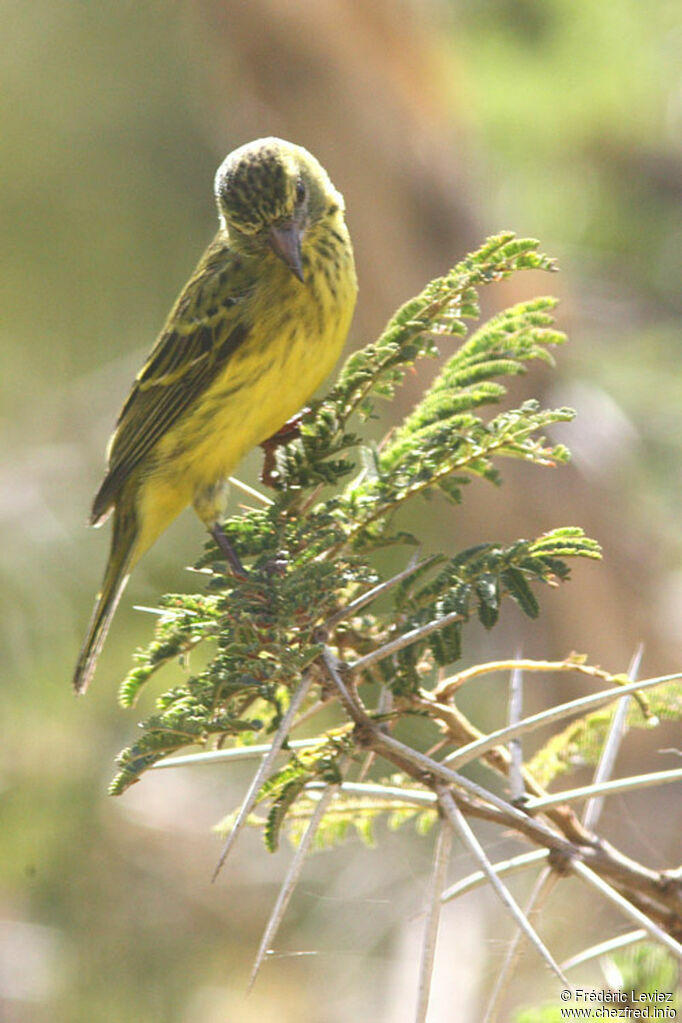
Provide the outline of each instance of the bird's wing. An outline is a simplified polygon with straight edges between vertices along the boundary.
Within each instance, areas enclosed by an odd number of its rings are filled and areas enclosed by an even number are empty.
[[[207,250],[177,301],[143,368],[140,372],[118,417],[116,429],[110,442],[108,471],[93,501],[91,523],[98,523],[106,516],[131,473],[145,458],[178,418],[186,412],[208,388],[247,336],[249,327],[242,314],[240,304],[249,293],[251,284],[240,263],[224,245],[214,242]]]

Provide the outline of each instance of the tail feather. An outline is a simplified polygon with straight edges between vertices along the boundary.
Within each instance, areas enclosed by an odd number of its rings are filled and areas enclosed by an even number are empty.
[[[77,695],[85,692],[94,673],[97,661],[122,594],[128,580],[131,567],[135,539],[134,535],[128,539],[122,550],[120,542],[112,542],[112,549],[105,573],[101,591],[97,597],[90,621],[86,637],[82,645],[73,677],[73,685]]]

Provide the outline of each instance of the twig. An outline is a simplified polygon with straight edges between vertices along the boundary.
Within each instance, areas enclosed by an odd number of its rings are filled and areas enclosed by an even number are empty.
[[[451,851],[453,831],[446,822],[442,820],[438,833],[434,854],[429,894],[429,908],[423,935],[415,1023],[425,1023],[427,1016],[441,908],[441,898]]]
[[[487,1007],[483,1023],[495,1023],[501,999],[508,987],[515,966],[518,960],[524,934],[521,929],[517,928],[508,947],[505,959],[499,972]],[[558,878],[556,873],[549,867],[545,867],[537,879],[523,911],[526,918],[530,920],[531,913],[537,916],[557,882]]]
[[[378,648],[366,655],[347,665],[346,670],[350,673],[355,673],[364,670],[373,664],[386,658],[396,652],[455,622],[464,620],[465,616],[458,612],[451,612],[439,619],[418,627],[402,635]]]
[[[524,853],[504,861],[500,861],[491,864],[491,868],[500,876],[516,873],[547,859],[550,851],[546,849],[538,849],[530,852]],[[481,871],[475,871],[470,874],[444,891],[442,897],[443,901],[450,901],[470,891],[487,883],[487,875]]]
[[[509,746],[510,761],[509,766],[509,785],[512,802],[516,803],[524,797],[525,788],[523,774],[523,761],[521,741],[519,737],[510,739]],[[516,726],[521,721],[523,689],[523,674],[519,668],[515,668],[510,674],[509,695],[509,708],[508,719],[510,728]]]
[[[197,766],[222,762],[236,762],[260,757],[268,754],[271,750],[272,743],[240,747],[165,758],[154,763],[148,768],[151,770],[178,767]],[[296,749],[303,749],[319,745],[319,739],[305,739],[301,740],[290,740],[287,744],[287,748]],[[279,752],[287,752],[282,747]]]
[[[433,792],[429,791],[367,783],[351,782],[344,781],[336,788],[342,792],[361,796],[406,802],[429,807],[435,807],[437,799]],[[312,781],[305,784],[305,790],[327,789],[326,783]]]
[[[467,778],[453,771],[450,767],[429,758],[390,736],[378,733],[376,737],[377,745],[388,750],[392,750],[401,758],[412,763],[421,774],[426,774],[441,779],[449,784],[454,784],[477,799],[489,804],[504,814],[506,824],[513,826],[515,822],[522,832],[530,826],[538,826],[543,837],[539,841],[556,840],[565,844],[565,851],[573,851],[573,846],[551,829],[512,806],[510,803]]]
[[[274,504],[274,501],[254,488],[235,477],[228,477],[229,483],[249,496],[253,497],[266,506],[270,506]]]
[[[619,702],[614,713],[606,740],[593,779],[593,784],[598,784],[611,778],[618,752],[623,738],[627,731],[627,715],[632,696],[625,696]],[[596,796],[589,799],[585,807],[582,820],[586,830],[594,831],[601,815],[604,803],[603,796]],[[637,680],[643,652],[643,645],[640,644],[634,654],[628,669],[628,675],[633,681]]]
[[[616,950],[638,942],[647,937],[647,932],[643,929],[636,929],[625,934],[617,936],[593,946],[573,956],[561,964],[564,970],[572,969],[602,955],[607,955]]]
[[[326,645],[322,650],[321,657],[324,665],[329,675],[336,687],[342,704],[352,720],[365,722],[370,720],[355,698],[351,696],[350,692],[342,678],[337,666],[338,662],[333,653]]]
[[[387,686],[382,685],[380,691],[375,713],[378,715],[383,715],[390,712],[393,706],[393,694]],[[376,752],[370,751],[365,758],[358,775],[358,781],[362,782],[371,768],[376,758]]]
[[[300,725],[309,720],[330,705],[335,702],[336,698],[335,696],[330,696],[327,698],[321,699],[317,701],[299,716],[294,724],[293,728],[298,729]]]
[[[302,676],[300,684],[292,695],[290,703],[277,731],[271,742],[269,751],[262,761],[252,781],[238,814],[234,825],[225,843],[211,880],[215,881],[235,841],[255,803],[260,789],[270,770],[290,730],[297,711],[307,694],[312,682],[312,677],[310,671],[305,671]]]
[[[582,861],[575,859],[570,862],[570,866],[573,871],[590,885],[595,888],[611,902],[618,907],[657,941],[664,945],[678,957],[682,959],[682,946],[669,934],[654,923],[652,919],[636,907],[615,889],[601,878]]]
[[[503,744],[511,738],[539,728],[547,724],[571,715],[583,713],[607,704],[629,693],[647,689],[679,679],[682,672],[650,679],[619,686],[588,695],[566,703],[555,706],[524,719],[515,726],[502,728],[468,744],[444,758],[443,763],[458,767],[478,757],[483,753],[498,745]]]
[[[345,607],[337,611],[324,623],[323,628],[328,630],[333,628],[341,621],[351,616],[356,612],[419,570],[437,559],[438,555],[434,555],[421,562],[411,563],[404,570],[355,598]]]
[[[175,610],[171,608],[156,607],[134,604],[133,610],[156,615],[159,617],[167,617],[172,619],[176,619],[186,615],[190,617],[197,617],[197,612],[187,609],[180,611]]]
[[[441,807],[453,830],[457,832],[476,858],[493,889],[538,953],[550,968],[559,978],[566,987],[570,986],[559,966],[537,934],[507,888],[503,884],[494,870],[491,863],[463,814],[456,805],[449,790],[443,786],[438,786],[437,790]]]
[[[582,661],[570,657],[561,661],[543,661],[527,659],[509,659],[478,664],[462,671],[440,682],[433,691],[433,695],[439,700],[448,699],[465,683],[477,677],[491,673],[511,671],[517,669],[530,672],[562,672],[575,671],[610,683],[614,678],[613,674],[595,666],[587,664]]]
[[[301,873],[307,853],[321,821],[333,797],[336,786],[328,784],[322,793],[294,855],[281,887],[275,904],[270,915],[254,962],[249,981],[247,991],[251,990],[270,946],[275,937]]]
[[[616,793],[678,781],[682,781],[682,768],[655,772],[593,784],[566,790],[538,798],[530,798],[523,804],[528,811],[545,810],[549,807],[562,803],[566,803],[597,795],[603,797]]]

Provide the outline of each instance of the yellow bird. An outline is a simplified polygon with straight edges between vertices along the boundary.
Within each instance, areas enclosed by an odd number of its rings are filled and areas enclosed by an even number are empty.
[[[109,559],[73,677],[74,688],[80,693],[87,688],[124,586],[134,565],[183,509],[191,504],[234,568],[240,565],[219,525],[226,506],[227,479],[246,452],[271,436],[302,406],[331,371],[342,350],[354,310],[357,288],[352,248],[344,217],[344,201],[319,163],[306,149],[275,138],[264,138],[238,148],[225,159],[214,178],[220,228],[175,303],[166,322],[121,411],[109,445],[107,472],[93,502],[90,523],[99,526],[113,511],[113,529]]]

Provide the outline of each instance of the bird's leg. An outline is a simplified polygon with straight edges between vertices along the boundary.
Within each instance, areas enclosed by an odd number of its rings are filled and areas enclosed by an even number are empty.
[[[278,431],[269,438],[262,442],[260,446],[263,450],[265,455],[260,477],[262,483],[266,486],[273,487],[276,481],[275,452],[277,448],[288,443],[300,434],[300,422],[309,409],[305,408],[287,421]]]
[[[248,574],[220,523],[220,519],[224,516],[228,499],[229,483],[227,479],[219,478],[210,484],[197,489],[194,496],[193,505],[195,511],[226,560],[229,567],[234,575],[239,578],[247,578]]]
[[[234,576],[245,579],[248,577],[248,573],[224,531],[219,523],[215,523],[209,529],[209,533],[224,556]]]

